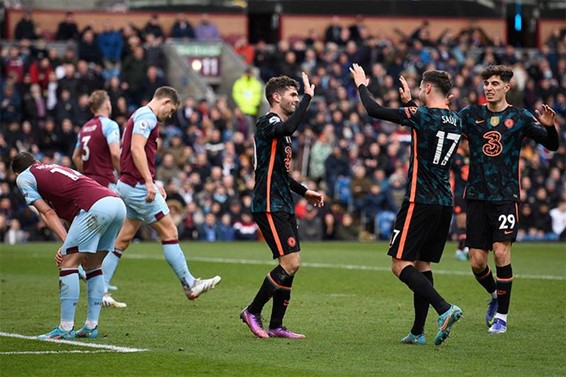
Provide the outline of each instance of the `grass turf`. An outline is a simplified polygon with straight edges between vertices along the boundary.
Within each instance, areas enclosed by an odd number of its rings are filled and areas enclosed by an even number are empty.
[[[389,272],[390,259],[386,254],[387,245],[383,243],[303,243],[303,265],[295,280],[292,298],[285,322],[290,329],[308,335],[304,340],[255,339],[238,317],[241,310],[251,301],[264,277],[274,264],[265,245],[259,243],[186,243],[182,245],[193,273],[201,278],[219,274],[224,278],[218,288],[191,303],[185,298],[180,285],[162,257],[160,244],[154,243],[133,244],[125,253],[113,282],[120,287],[113,297],[129,304],[127,309],[102,309],[99,339],[80,342],[148,349],[139,353],[102,352],[92,348],[0,336],[0,376],[41,376],[50,371],[59,376],[340,376],[392,376],[414,374],[422,376],[456,375],[465,376],[565,376],[566,249],[563,244],[516,244],[513,249],[514,278],[508,333],[496,336],[487,334],[484,318],[488,296],[472,277],[468,264],[453,259],[454,244],[448,244],[442,263],[434,266],[436,287],[445,298],[463,309],[464,317],[453,329],[451,337],[440,347],[433,345],[437,315],[431,308],[426,328],[428,344],[424,346],[403,346],[399,341],[410,329],[412,322],[412,293]],[[47,332],[58,323],[59,314],[57,270],[52,260],[57,244],[0,245],[0,332],[32,336]],[[76,315],[76,328],[80,327],[86,315],[86,287],[81,282],[81,296]],[[263,313],[267,323],[270,312],[269,303]],[[63,353],[79,351],[98,351],[94,353]],[[26,351],[38,353],[17,354]]]

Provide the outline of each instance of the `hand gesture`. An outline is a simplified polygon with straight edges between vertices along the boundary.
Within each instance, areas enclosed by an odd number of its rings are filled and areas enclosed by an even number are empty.
[[[63,257],[61,252],[61,248],[60,247],[57,251],[55,256],[54,259],[57,266],[58,267],[60,267],[63,261]]]
[[[399,87],[399,91],[402,104],[405,104],[411,101],[412,97],[411,94],[411,90],[407,82],[403,76],[399,76],[399,80],[401,84],[401,87]]]
[[[367,86],[369,83],[369,79],[367,79],[364,71],[363,68],[356,63],[354,63],[350,69],[349,69],[351,73],[355,83],[356,87],[358,87],[363,84]]]
[[[153,182],[147,182],[146,185],[147,195],[145,199],[148,203],[152,202],[155,198],[156,194],[155,186]]]
[[[304,91],[304,93],[309,95],[312,97],[314,97],[314,93],[315,85],[310,83],[308,76],[305,72],[302,72],[302,76]]]
[[[547,127],[554,126],[555,122],[556,113],[554,111],[551,107],[543,103],[542,108],[543,106],[543,110],[542,114],[537,108],[535,111],[536,114],[539,119],[540,123]]]
[[[316,207],[323,207],[324,205],[324,201],[323,196],[321,193],[311,190],[307,190],[307,191],[304,196],[307,201]]]

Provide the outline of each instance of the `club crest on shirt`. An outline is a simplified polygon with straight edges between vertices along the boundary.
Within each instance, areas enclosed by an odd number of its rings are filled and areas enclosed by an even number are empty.
[[[495,127],[499,125],[500,119],[498,116],[494,116],[490,117],[490,125],[493,127]]]
[[[513,127],[515,122],[514,121],[513,119],[506,119],[504,123],[505,127],[509,129]]]

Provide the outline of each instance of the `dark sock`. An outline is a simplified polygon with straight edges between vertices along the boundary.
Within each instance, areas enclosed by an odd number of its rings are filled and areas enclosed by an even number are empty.
[[[434,308],[439,315],[440,315],[450,309],[451,305],[445,301],[442,297],[434,288],[430,281],[420,272],[413,266],[409,265],[402,270],[398,278],[403,282],[414,292],[426,299]]]
[[[280,328],[283,324],[283,318],[284,316],[291,297],[291,292],[294,276],[289,276],[286,280],[283,285],[289,288],[280,288],[276,290],[273,296],[273,305],[271,318],[269,326],[270,329]]]
[[[415,292],[414,293],[414,305],[415,317],[413,326],[410,332],[415,335],[419,335],[424,333],[424,328],[429,308],[429,304],[424,297]],[[432,271],[426,271],[421,273],[430,281],[431,285],[433,285],[433,276]]]
[[[458,230],[459,235],[458,236],[458,249],[463,251],[466,246],[466,235],[465,230],[462,234],[461,231],[462,230]]]
[[[513,276],[511,264],[501,267],[496,267],[497,281],[497,286],[498,308],[497,312],[503,314],[507,314],[509,308],[511,292]]]
[[[272,270],[268,273],[263,282],[260,288],[253,301],[248,308],[249,312],[253,314],[260,314],[264,306],[272,297],[279,286],[284,286],[285,279],[289,277],[283,268],[279,265]]]
[[[485,266],[487,267],[479,273],[473,272],[477,281],[481,284],[488,293],[491,294],[496,291],[496,284],[489,266]]]

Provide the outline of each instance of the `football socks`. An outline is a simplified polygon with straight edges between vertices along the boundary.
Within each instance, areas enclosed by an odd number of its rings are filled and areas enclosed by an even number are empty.
[[[492,298],[495,298],[493,294],[496,290],[496,284],[489,266],[485,266],[487,267],[482,271],[478,273],[477,273],[473,271],[474,274],[476,279],[484,288],[488,293],[492,294]]]
[[[87,297],[88,306],[87,317],[85,324],[87,328],[94,329],[98,324],[100,313],[102,307],[102,303],[105,287],[102,269],[97,269],[86,271]]]
[[[79,297],[80,292],[79,277],[77,268],[61,268],[59,275],[60,296],[61,310],[61,330],[70,331],[73,326],[76,307]]]
[[[513,276],[511,264],[501,267],[496,267],[497,281],[497,288],[498,308],[497,312],[503,314],[507,314],[509,308],[511,292]]]
[[[294,276],[290,276],[283,282],[286,288],[280,288],[275,291],[273,295],[273,302],[272,313],[269,328],[272,329],[278,328],[282,326],[285,313],[291,297],[291,292]]]
[[[273,270],[268,273],[253,301],[248,308],[249,312],[253,314],[260,314],[264,306],[271,298],[275,292],[279,287],[290,289],[290,287],[285,285],[285,284],[290,277],[280,265],[277,265]]]
[[[412,329],[411,330],[411,334],[423,334],[429,307],[429,304],[425,297],[421,296],[416,292],[414,292],[414,307],[415,317]],[[433,276],[432,271],[428,270],[430,271],[421,272],[430,282],[433,286]]]
[[[451,305],[445,301],[442,297],[434,288],[430,281],[412,265],[408,265],[400,272],[399,279],[409,287],[412,291],[426,299],[434,308],[439,315],[440,315],[450,309]]]
[[[102,266],[103,276],[105,287],[105,293],[108,292],[108,287],[110,284],[110,282],[114,275],[117,269],[117,267],[123,252],[122,250],[114,249],[114,251],[107,254],[103,261]]]
[[[166,260],[175,273],[182,283],[184,285],[191,287],[194,285],[195,279],[189,270],[185,257],[181,248],[180,248],[178,240],[170,240],[168,241],[162,241],[163,253]]]

